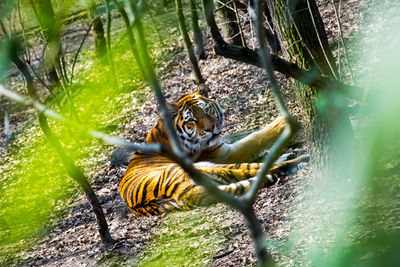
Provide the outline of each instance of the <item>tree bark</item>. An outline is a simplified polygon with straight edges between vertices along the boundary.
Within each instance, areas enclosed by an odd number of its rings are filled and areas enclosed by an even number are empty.
[[[315,0],[276,0],[267,2],[276,31],[281,44],[284,55],[288,61],[295,62],[298,66],[308,69],[317,69],[320,74],[333,77],[337,77],[338,73],[334,58],[330,49],[323,23],[316,5]],[[322,116],[316,109],[315,103],[318,92],[317,88],[313,86],[305,86],[304,84],[296,83],[297,90],[296,91],[297,97],[305,118],[305,127],[310,153],[317,171],[328,170],[333,158],[335,145],[330,144],[334,138],[334,126],[340,122],[351,132],[350,121],[342,111],[332,106]],[[329,88],[329,90],[334,90],[334,88]]]

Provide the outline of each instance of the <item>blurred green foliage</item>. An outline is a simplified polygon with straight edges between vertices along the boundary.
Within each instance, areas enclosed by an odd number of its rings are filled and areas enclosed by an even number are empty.
[[[59,158],[42,133],[37,121],[33,125],[28,127],[11,145],[6,153],[0,156],[0,265],[9,264],[15,261],[15,256],[21,251],[29,248],[36,239],[44,236],[51,227],[49,220],[56,219],[66,212],[66,208],[75,200],[79,188],[68,175]],[[79,123],[88,127],[117,135],[122,134],[138,106],[143,102],[146,92],[145,83],[139,79],[138,70],[125,37],[121,21],[115,20],[113,24],[112,41],[113,57],[119,87],[115,89],[109,66],[95,60],[93,48],[87,45],[79,57],[75,72],[74,82],[66,89],[72,91],[72,98],[64,97],[61,107],[54,104],[50,107],[73,121],[77,117]],[[71,129],[57,122],[49,120],[50,126],[76,164],[81,167],[89,179],[107,163],[98,159],[104,157],[104,152],[113,150],[95,140],[82,135],[75,129]],[[46,24],[59,23],[59,19],[62,15],[82,8],[83,2],[76,6],[74,1],[65,1],[57,4],[53,1],[55,11],[59,17],[46,20]],[[0,46],[0,79],[6,77],[10,63],[7,42],[2,42]],[[158,59],[165,57],[168,52],[166,48],[157,43],[159,37],[158,32],[155,38],[150,38],[149,48]],[[20,1],[26,4],[22,10],[22,16],[29,26],[34,26],[35,19],[29,1]],[[147,34],[151,36],[156,34],[153,21],[145,24]],[[9,12],[16,12],[16,3],[9,1],[4,2],[10,5]],[[67,60],[70,64],[76,51],[67,55]],[[157,22],[163,24],[169,17],[168,13]],[[18,24],[10,19],[2,21],[7,25],[11,23]],[[29,116],[35,116],[34,111],[30,109]],[[173,38],[173,36],[164,34],[163,38]],[[92,43],[89,36],[87,43]],[[53,28],[58,32],[60,28]],[[21,30],[17,26],[16,31]]]

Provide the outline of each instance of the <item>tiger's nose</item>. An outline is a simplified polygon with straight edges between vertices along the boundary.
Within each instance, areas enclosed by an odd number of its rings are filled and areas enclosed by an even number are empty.
[[[204,132],[210,133],[211,132],[213,132],[213,127],[208,127],[210,128],[206,128],[205,127]]]
[[[214,122],[212,120],[208,120],[204,122],[203,125],[204,132],[211,133],[209,132],[213,132],[214,126]]]

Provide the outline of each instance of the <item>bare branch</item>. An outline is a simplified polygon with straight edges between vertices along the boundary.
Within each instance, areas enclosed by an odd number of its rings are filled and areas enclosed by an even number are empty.
[[[287,61],[275,55],[270,55],[273,69],[279,72],[289,76],[307,85],[312,86],[320,90],[330,90],[333,88],[337,89],[343,95],[351,99],[357,100],[361,100],[363,96],[363,89],[357,86],[352,86],[332,78],[326,76],[322,76],[316,71],[312,69],[310,70],[305,70],[299,67],[295,64]],[[261,64],[259,56],[256,51],[245,47],[238,47],[226,43],[222,45],[215,44],[213,48],[216,54],[246,63],[261,67]]]
[[[244,34],[242,29],[241,22],[238,9],[235,1],[233,1],[234,10],[236,17],[239,30],[242,43],[243,48],[244,47],[247,47]]]
[[[182,9],[182,5],[181,0],[175,0],[176,6],[176,13],[178,22],[182,37],[183,37],[184,45],[186,51],[189,57],[191,64],[192,70],[194,74],[195,78],[197,84],[201,84],[204,83],[204,80],[201,74],[201,73],[195,54],[193,50],[193,47],[189,37],[185,23],[184,15]]]
[[[328,65],[334,77],[337,78],[338,75],[337,71],[336,66],[333,66],[334,63],[330,60],[326,52],[325,46],[324,45],[321,39],[321,37],[317,28],[317,26],[315,20],[315,15],[313,11],[313,9],[310,3],[310,0],[307,0],[308,9],[310,14],[311,20],[313,24],[316,35],[322,51]]]
[[[238,200],[237,198],[226,192],[220,190],[215,182],[207,175],[196,169],[193,165],[191,160],[187,157],[177,136],[172,121],[170,114],[167,108],[165,99],[163,95],[157,78],[154,72],[154,70],[151,64],[151,59],[147,51],[146,44],[141,23],[138,19],[135,26],[135,29],[138,35],[138,45],[139,51],[142,56],[142,62],[145,63],[143,67],[146,72],[146,76],[152,89],[156,96],[160,108],[160,112],[164,118],[165,123],[172,148],[172,150],[162,145],[162,154],[166,156],[176,163],[180,165],[185,172],[198,184],[204,186],[206,189],[217,201],[225,203],[241,211],[246,210],[246,207],[243,202]],[[136,14],[135,4],[131,2],[131,6],[130,7],[133,14]]]
[[[121,3],[120,4],[117,0],[113,0],[113,3],[117,9],[121,16],[124,22],[126,28],[126,32],[128,37],[131,50],[137,64],[143,77],[146,78],[145,72],[142,68],[143,65],[141,61],[142,60],[137,50],[138,50],[137,47],[135,38],[132,31],[132,28],[136,23],[137,18],[135,16],[134,21],[130,22],[128,15],[125,10]]]
[[[307,85],[312,86],[321,90],[328,90],[335,88],[346,97],[357,100],[361,100],[363,96],[364,92],[362,88],[345,84],[335,79],[321,75],[316,71],[312,69],[310,70],[305,70],[299,67],[295,64],[287,61],[275,55],[269,55],[273,70],[280,72],[293,78]],[[209,26],[214,45],[213,47],[214,53],[222,56],[257,66],[261,67],[262,65],[257,51],[244,47],[239,47],[226,43],[220,33],[213,14],[214,5],[211,0],[203,0],[204,13],[208,27]]]
[[[177,137],[169,112],[166,107],[165,100],[151,64],[151,60],[146,49],[146,44],[143,33],[141,22],[137,21],[135,28],[138,35],[138,47],[143,60],[141,62],[145,64],[143,67],[146,72],[146,76],[155,94],[160,107],[161,114],[163,115],[169,138],[172,146],[172,150],[167,148],[161,152],[180,166],[193,180],[197,184],[204,186],[207,192],[217,201],[225,203],[238,210],[244,215],[248,223],[255,244],[257,257],[260,265],[264,266],[268,264],[273,264],[271,255],[266,252],[265,245],[265,241],[260,223],[256,217],[252,206],[252,202],[237,198],[226,192],[220,190],[217,184],[211,180],[208,176],[195,168],[190,159],[188,159],[182,151],[182,147]],[[130,5],[133,14],[136,14],[135,5],[131,0]],[[261,182],[255,184],[254,189],[256,192]],[[210,3],[204,0],[202,5],[209,5]],[[271,161],[274,157],[274,152],[269,159]],[[260,176],[258,178],[260,181],[264,178]],[[278,143],[278,150],[282,144]],[[288,138],[284,136],[284,142]]]
[[[85,34],[83,39],[82,40],[78,49],[74,57],[74,60],[71,69],[71,74],[70,79],[72,83],[74,76],[74,71],[77,60],[77,58],[80,52],[87,37],[93,24],[93,21],[92,21],[87,30]]]
[[[196,46],[196,50],[198,58],[200,59],[204,59],[205,57],[204,45],[203,41],[203,37],[202,33],[200,29],[198,20],[199,20],[198,16],[197,7],[195,0],[190,0],[191,20],[194,33],[194,38]]]

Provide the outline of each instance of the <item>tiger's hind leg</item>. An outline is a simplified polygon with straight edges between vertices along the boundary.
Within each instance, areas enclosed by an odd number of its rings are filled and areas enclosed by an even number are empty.
[[[263,163],[240,163],[236,164],[217,164],[205,166],[199,165],[201,164],[196,164],[196,168],[206,173],[217,182],[224,185],[231,184],[249,179],[256,176],[259,171],[263,167]],[[308,155],[304,155],[293,159],[288,160],[273,164],[268,173],[276,178],[296,172],[299,168],[301,164],[308,161]]]
[[[245,180],[255,176],[262,166],[262,164],[258,163],[252,163],[230,164],[218,164],[208,165],[204,166],[198,163],[195,164],[195,168],[207,174],[215,181],[220,184],[228,184],[237,182]]]
[[[208,174],[213,179],[218,182],[222,181],[224,183],[217,187],[222,191],[228,192],[235,196],[240,196],[247,192],[256,178],[255,177],[264,164],[262,163],[243,163],[241,164],[216,164],[212,166],[196,167],[198,169]],[[301,164],[309,161],[309,155],[303,155],[296,158],[284,161],[274,164],[269,171],[264,186],[268,186],[274,184],[281,176],[288,175],[298,170]],[[198,199],[200,205],[209,205],[215,202],[213,198],[205,192],[205,189],[201,187],[202,188],[198,188],[199,192],[202,197]]]
[[[194,206],[208,206],[216,203],[216,201],[211,194],[207,193],[206,189],[202,186],[197,185],[192,188],[187,197],[184,201],[186,206],[190,208]],[[254,177],[241,181],[224,185],[219,185],[218,188],[222,191],[227,192],[235,196],[239,196],[243,194],[249,190],[251,185],[255,179]]]

